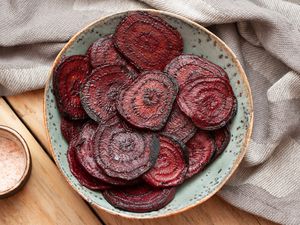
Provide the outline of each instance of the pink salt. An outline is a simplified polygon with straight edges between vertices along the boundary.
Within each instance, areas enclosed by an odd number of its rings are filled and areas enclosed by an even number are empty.
[[[5,137],[0,137],[0,193],[8,190],[14,187],[21,179],[23,175],[26,168],[26,155],[20,143],[17,143],[12,140]]]

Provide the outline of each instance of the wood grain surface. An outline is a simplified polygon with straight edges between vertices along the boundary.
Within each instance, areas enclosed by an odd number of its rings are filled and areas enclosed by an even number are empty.
[[[110,225],[164,225],[168,224],[173,225],[230,225],[275,225],[275,223],[266,220],[257,216],[245,212],[230,205],[217,196],[215,195],[204,203],[191,209],[177,215],[164,218],[161,219],[135,220],[123,218],[119,216],[114,216],[101,210],[94,208],[94,211],[98,214],[105,224]],[[11,107],[35,137],[42,147],[50,154],[49,144],[46,137],[46,131],[43,124],[43,90],[38,90],[15,96],[11,96],[6,98]],[[78,213],[77,217],[74,217],[74,220],[80,216],[80,220],[84,221],[88,224],[94,224],[90,222],[91,218],[82,217],[78,210],[72,213]],[[50,201],[69,201],[65,199],[53,194],[49,203],[54,204]],[[80,200],[76,209],[85,211],[86,209]],[[74,195],[74,194],[70,187],[64,187],[66,193],[72,193],[69,195]],[[45,156],[43,149],[39,146],[38,151]],[[49,182],[50,178],[46,175],[44,178]],[[70,224],[64,222],[58,224]],[[73,224],[81,224],[79,222]],[[61,181],[61,176],[58,177]],[[80,198],[78,194],[77,199]],[[68,182],[64,182],[65,185]]]

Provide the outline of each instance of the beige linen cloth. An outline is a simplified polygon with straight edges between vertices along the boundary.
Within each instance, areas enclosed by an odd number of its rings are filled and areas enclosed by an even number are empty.
[[[66,1],[58,0],[0,0],[0,95],[7,95],[19,93],[28,90],[42,88],[46,81],[49,68],[55,56],[72,35],[87,24],[96,19],[109,14],[130,9],[147,8],[154,8],[180,14],[206,26],[226,42],[235,52],[246,71],[253,93],[255,117],[254,128],[249,150],[237,173],[218,194],[231,204],[250,212],[280,223],[299,225],[300,221],[300,47],[300,0],[280,1],[276,0],[146,0],[139,2],[132,0],[70,0]]]

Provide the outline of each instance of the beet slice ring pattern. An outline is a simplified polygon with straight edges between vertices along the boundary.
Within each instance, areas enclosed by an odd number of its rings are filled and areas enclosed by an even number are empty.
[[[161,72],[157,71],[150,71],[140,74],[139,76],[134,82],[121,92],[119,97],[118,102],[117,108],[119,112],[128,122],[137,127],[142,128],[146,128],[152,130],[160,130],[165,124],[171,111],[174,101],[178,92],[178,88],[177,84],[175,80],[169,76]]]
[[[214,156],[214,158],[218,157],[226,148],[230,141],[230,132],[226,125],[223,128],[213,131],[213,136],[215,141],[216,147],[216,152]]]
[[[189,117],[186,116],[179,108],[177,104],[174,104],[173,109],[164,128],[163,128],[161,132],[168,135],[172,136],[181,141],[185,143],[195,134],[197,129]]]
[[[114,36],[114,43],[121,53],[133,63],[139,70],[163,70],[166,65],[175,57],[181,54],[183,49],[183,41],[178,31],[160,18],[156,16],[153,16],[145,12],[134,12],[128,14],[118,26]]]
[[[76,148],[77,143],[77,139],[72,139],[68,148],[67,155],[69,165],[71,173],[76,177],[79,182],[79,183],[88,188],[94,190],[106,190],[111,188],[112,186],[97,179],[90,175],[81,165],[78,161],[76,154],[77,149]]]
[[[219,77],[224,79],[229,82],[229,79],[227,73],[219,66],[206,59],[196,55],[186,54],[179,56],[175,58],[166,66],[165,71],[167,73],[172,76],[176,78],[179,85],[180,86],[184,84],[187,80],[192,79],[196,77],[200,78],[207,77]]]
[[[54,93],[59,110],[63,115],[68,117],[72,119],[83,119],[87,117],[87,115],[81,104],[80,99],[80,89],[82,84],[90,72],[90,65],[88,59],[84,56],[79,55],[76,55],[65,58],[53,72],[53,83]]]
[[[182,88],[177,99],[177,102],[180,108],[186,115],[190,117],[197,127],[206,130],[214,130],[223,127],[231,119],[235,112],[237,101],[235,97],[231,87],[229,83],[223,79],[219,78],[201,78],[203,79],[195,78],[197,79],[190,80],[185,83]]]
[[[89,174],[98,179],[107,183],[115,185],[126,185],[135,183],[137,181],[128,181],[118,178],[114,178],[107,175],[101,167],[97,164],[94,156],[94,152],[92,142],[95,133],[98,126],[96,123],[91,122],[87,122],[84,126],[78,140],[77,149],[76,153],[79,162],[82,166]]]
[[[118,98],[120,90],[127,85],[132,82],[135,77],[131,72],[129,72],[125,66],[115,65],[104,65],[106,66],[99,67],[93,70],[91,74],[84,84],[81,91],[81,101],[84,108],[89,116],[94,120],[101,123],[104,123],[116,117],[116,102]]]
[[[117,208],[132,212],[148,212],[158,210],[165,206],[174,199],[176,191],[175,187],[171,188],[157,189],[144,184],[145,185],[141,185],[132,187],[127,187],[120,189],[115,189],[104,191],[103,194],[104,198],[112,205]]]
[[[215,144],[213,139],[209,133],[209,132],[199,130],[187,143],[186,145],[189,155],[189,166],[188,171],[186,175],[189,178],[203,170],[205,166],[209,163],[215,152]]]
[[[155,164],[148,172],[143,175],[143,179],[149,184],[156,187],[165,187],[176,186],[184,182],[186,173],[188,168],[188,156],[184,145],[173,138],[169,136],[160,135],[160,148],[158,158]]]
[[[61,126],[61,132],[63,136],[67,142],[68,143],[70,143],[71,140],[78,136],[82,127],[84,123],[84,121],[78,120],[70,120],[64,117],[61,118],[61,123],[60,128]]]
[[[107,174],[112,177],[116,177],[127,180],[132,180],[138,177],[150,169],[155,163],[158,156],[159,148],[159,141],[155,134],[139,133],[127,128],[121,123],[116,123],[116,124],[97,129],[94,138],[94,146],[96,162],[105,172]]]

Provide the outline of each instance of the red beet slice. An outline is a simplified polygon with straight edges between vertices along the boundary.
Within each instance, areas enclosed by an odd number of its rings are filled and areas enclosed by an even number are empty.
[[[90,72],[90,67],[88,59],[84,56],[80,55],[76,55],[65,58],[53,72],[53,86],[57,104],[59,110],[63,115],[68,117],[72,119],[83,119],[87,117],[87,115],[81,104],[79,92],[82,84]]]
[[[134,78],[133,74],[128,71],[126,67],[118,65],[106,65],[93,70],[89,78],[85,82],[81,91],[81,101],[84,108],[89,116],[94,120],[101,123],[106,123],[110,120],[113,120],[117,113],[116,108],[116,101],[122,88],[131,83]]]
[[[116,49],[113,43],[112,39],[112,35],[108,35],[95,41],[89,48],[87,53],[89,57],[92,67],[96,68],[97,67],[105,65],[123,65],[127,67],[130,72],[135,73],[136,73],[136,69],[125,60],[119,53]]]
[[[214,156],[214,158],[218,157],[226,148],[230,141],[230,132],[227,127],[228,126],[223,127],[223,128],[213,131],[213,137],[215,141],[216,147],[216,152]]]
[[[213,139],[209,133],[205,131],[202,131],[198,130],[196,134],[188,141],[186,145],[189,155],[189,166],[188,171],[186,175],[189,178],[203,170],[204,168],[209,162],[213,155],[215,151],[215,144]]]
[[[154,211],[161,209],[173,200],[175,196],[176,191],[175,187],[171,188],[157,189],[144,184],[132,187],[127,187],[120,189],[115,189],[104,191],[103,194],[104,198],[112,205],[117,208],[132,212],[140,212],[138,213]]]
[[[197,127],[206,130],[214,130],[223,127],[232,117],[234,115],[237,102],[231,87],[229,83],[223,79],[219,78],[196,78],[188,81],[183,85],[178,97],[177,102],[180,108],[186,115],[190,117]]]
[[[118,178],[114,178],[107,175],[104,171],[96,162],[94,155],[94,151],[92,143],[92,140],[98,126],[97,124],[92,122],[89,122],[85,124],[79,137],[79,140],[77,146],[77,153],[76,151],[77,157],[79,162],[88,173],[94,177],[99,179],[100,180],[110,184],[117,185],[126,185],[131,184],[135,182],[129,181],[131,182]]]
[[[84,121],[78,120],[70,120],[64,117],[61,117],[61,132],[63,136],[67,142],[68,144],[73,138],[78,136],[82,127],[84,123]]]
[[[113,65],[114,64],[122,65],[126,64],[114,47],[112,40],[112,34],[107,36],[99,39],[92,44],[89,49],[89,56],[91,64],[94,68],[107,64]]]
[[[121,53],[133,63],[139,70],[163,70],[166,65],[175,57],[181,54],[183,49],[183,42],[180,33],[174,28],[157,16],[153,16],[145,12],[134,12],[127,15],[117,27],[114,37],[114,43]]]
[[[165,72],[174,77],[177,79],[179,86],[183,85],[187,80],[192,79],[196,77],[200,78],[207,77],[218,77],[223,78],[227,81],[229,82],[229,79],[227,73],[219,66],[213,63],[206,59],[196,55],[184,54],[186,55],[181,55],[175,58],[166,66],[165,71]]]
[[[158,156],[159,148],[159,141],[155,134],[143,133],[139,133],[129,128],[122,123],[119,123],[101,128],[96,131],[94,139],[94,146],[96,162],[109,176],[128,180],[132,180],[138,177],[150,169],[155,163]]]
[[[79,182],[79,183],[88,188],[94,190],[105,190],[111,188],[111,186],[95,178],[88,173],[81,165],[78,161],[76,154],[77,149],[76,148],[77,143],[77,139],[72,139],[69,146],[67,153],[68,162],[69,164],[70,170],[75,177],[76,177]]]
[[[170,136],[165,136],[161,135],[159,139],[160,141],[160,148],[158,158],[154,166],[148,172],[143,175],[143,179],[149,184],[156,187],[165,187],[176,186],[180,184],[185,180],[185,176],[188,168],[188,156],[184,145]]]
[[[179,140],[185,143],[194,135],[196,131],[196,127],[193,123],[190,118],[185,115],[179,108],[176,103],[175,105],[174,103],[173,109],[164,128],[162,129],[162,133],[164,133],[174,137]]]
[[[141,74],[134,82],[121,92],[118,101],[117,108],[119,112],[128,122],[137,127],[142,128],[146,128],[152,130],[160,130],[166,123],[171,110],[178,91],[178,87],[175,80],[166,74],[158,71],[149,71]]]

